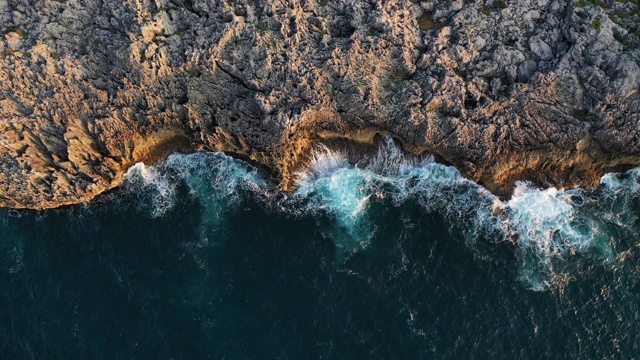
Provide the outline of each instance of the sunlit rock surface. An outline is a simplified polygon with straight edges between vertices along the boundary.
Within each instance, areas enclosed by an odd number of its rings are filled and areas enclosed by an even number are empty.
[[[603,174],[640,164],[640,143],[638,126],[640,69],[638,1],[475,1],[311,1],[244,0],[230,1],[36,1],[0,0],[0,206],[45,208],[85,201],[119,184],[124,173],[136,162],[163,159],[171,152],[204,149],[233,152],[266,165],[275,181],[287,190],[295,184],[294,174],[309,158],[310,149],[328,139],[344,137],[357,142],[372,142],[377,134],[394,134],[411,153],[427,152],[456,166],[464,176],[480,182],[499,195],[510,193],[516,180],[526,179],[540,185],[596,185]]]

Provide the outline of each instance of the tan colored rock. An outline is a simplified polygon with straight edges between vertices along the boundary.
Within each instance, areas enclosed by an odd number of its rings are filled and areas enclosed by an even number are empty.
[[[631,48],[636,35],[603,17],[600,32],[589,26],[592,17],[620,10],[615,5],[606,10],[571,8],[567,0],[509,2],[506,10],[484,2],[414,2],[409,0],[283,1],[153,1],[123,0],[104,2],[75,0],[35,2],[0,0],[0,25],[6,28],[0,40],[0,206],[46,208],[85,201],[119,184],[124,172],[137,161],[158,161],[173,151],[201,149],[234,152],[266,165],[283,189],[290,189],[313,144],[342,137],[358,143],[371,143],[375,134],[394,134],[411,153],[430,152],[458,167],[465,176],[482,182],[498,194],[507,194],[515,180],[529,179],[541,185],[595,185],[603,172],[623,170],[640,162],[640,139],[637,127],[640,109],[638,51]]]

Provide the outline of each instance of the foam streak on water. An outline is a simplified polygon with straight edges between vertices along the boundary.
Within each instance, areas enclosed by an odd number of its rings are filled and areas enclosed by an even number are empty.
[[[292,214],[309,213],[327,216],[333,221],[327,232],[343,256],[366,249],[377,227],[368,214],[373,203],[389,201],[394,206],[401,206],[408,201],[416,201],[428,212],[438,212],[449,222],[454,230],[464,234],[471,249],[477,241],[510,242],[515,246],[520,260],[520,277],[525,285],[535,290],[544,290],[567,278],[566,269],[576,255],[589,256],[607,262],[616,256],[611,244],[614,236],[604,229],[612,225],[623,231],[638,218],[624,210],[636,199],[640,170],[635,169],[622,176],[610,174],[603,177],[599,188],[595,190],[538,189],[525,182],[518,183],[509,201],[501,201],[481,186],[466,179],[453,167],[435,163],[431,157],[421,158],[407,157],[389,137],[368,165],[359,167],[351,165],[342,153],[321,146],[313,155],[309,167],[300,173],[296,189],[288,197],[279,195],[252,167],[222,154],[173,155],[163,164],[150,167],[138,164],[128,172],[125,183],[131,190],[141,194],[141,204],[149,208],[151,216],[161,216],[175,205],[175,191],[178,183],[186,184],[192,196],[204,205],[209,226],[202,232],[210,233],[224,224],[224,212],[233,211],[243,196],[258,197],[275,208]]]

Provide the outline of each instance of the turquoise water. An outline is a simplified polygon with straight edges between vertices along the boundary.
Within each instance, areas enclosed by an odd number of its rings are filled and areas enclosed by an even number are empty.
[[[520,182],[511,199],[502,202],[480,186],[461,177],[454,168],[433,162],[431,158],[409,159],[389,140],[368,163],[353,167],[339,151],[319,148],[308,170],[300,174],[297,190],[287,196],[277,191],[251,166],[222,154],[204,153],[174,155],[158,166],[135,165],[129,172],[122,188],[88,204],[41,212],[0,209],[0,353],[6,358],[329,359],[538,358],[632,358],[640,354],[640,255],[638,250],[640,170],[603,177],[601,186],[592,190],[537,189]]]

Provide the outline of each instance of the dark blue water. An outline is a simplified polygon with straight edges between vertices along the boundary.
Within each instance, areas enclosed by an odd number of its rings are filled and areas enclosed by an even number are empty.
[[[501,202],[476,184],[463,180],[455,169],[430,162],[404,159],[391,145],[366,167],[351,167],[337,152],[319,151],[311,168],[301,176],[297,192],[286,196],[276,191],[250,166],[220,154],[179,155],[156,167],[134,166],[122,188],[87,205],[40,212],[0,209],[0,353],[6,359],[31,358],[317,359],[548,358],[632,358],[640,354],[640,257],[638,249],[638,170],[622,176],[607,175],[598,190],[538,190],[521,183],[510,201]]]

